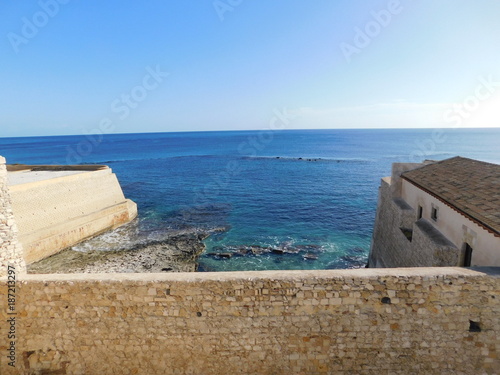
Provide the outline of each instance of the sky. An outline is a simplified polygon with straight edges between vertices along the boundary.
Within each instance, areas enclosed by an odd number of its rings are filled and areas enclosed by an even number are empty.
[[[168,0],[130,1],[126,0],[51,0],[29,1],[3,0],[0,7],[0,137],[110,133],[269,129],[277,115],[286,117],[286,126],[292,129],[347,128],[500,127],[500,0],[379,0],[363,1],[341,0],[198,0],[194,1]]]

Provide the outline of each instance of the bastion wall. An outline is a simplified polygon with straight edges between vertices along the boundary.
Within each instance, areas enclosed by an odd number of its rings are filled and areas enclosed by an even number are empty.
[[[135,203],[125,198],[116,176],[109,167],[103,169],[37,181],[13,185],[9,186],[12,208],[19,231],[19,241],[24,247],[24,258],[27,264],[43,259],[83,240],[119,226],[132,220],[137,214],[137,208]]]
[[[241,272],[222,273],[24,275],[17,280],[15,308],[15,340],[7,344],[7,300],[0,299],[0,345],[2,374],[284,374],[497,374],[500,367],[499,355],[500,280],[495,269],[444,268],[435,268]],[[8,353],[14,353],[15,367],[9,366]]]
[[[459,266],[459,249],[436,229],[425,219],[416,220],[417,213],[405,200],[393,196],[393,190],[394,180],[391,184],[391,178],[383,178],[379,190],[378,204],[369,258],[369,266],[374,268],[397,267],[428,267]],[[412,239],[407,238],[402,229],[411,230]]]

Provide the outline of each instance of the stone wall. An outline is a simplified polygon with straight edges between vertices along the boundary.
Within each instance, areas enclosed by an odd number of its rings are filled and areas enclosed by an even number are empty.
[[[417,255],[411,252],[411,243],[401,230],[401,228],[411,229],[410,223],[416,212],[400,199],[394,201],[390,182],[390,178],[383,178],[379,190],[378,203],[373,233],[369,258],[369,267],[396,267],[404,265],[416,265],[417,259],[412,259]]]
[[[0,156],[0,276],[3,276],[7,274],[8,266],[14,267],[18,273],[23,273],[25,270],[25,264],[23,256],[23,250],[21,245],[18,240],[18,228],[13,214],[11,200],[7,184],[7,174],[5,158]]]
[[[18,282],[16,305],[16,340],[6,345],[6,299],[0,299],[0,353],[2,374],[247,374],[498,374],[500,367],[499,355],[500,279],[492,270],[475,271],[457,268],[413,268],[409,269],[380,269],[221,273],[62,275],[26,275]],[[8,364],[9,345],[14,346],[15,368]]]
[[[426,219],[422,218],[417,220],[417,212],[402,198],[394,195],[393,178],[383,178],[379,190],[378,203],[369,258],[369,267],[377,268],[390,267],[423,267],[458,266],[460,261],[460,250]]]
[[[135,203],[125,198],[117,178],[110,168],[91,171],[33,182],[14,185],[9,187],[12,203],[12,207],[19,229],[19,241],[23,244],[25,261],[29,264],[54,254],[85,239],[127,223],[137,216],[137,208]]]

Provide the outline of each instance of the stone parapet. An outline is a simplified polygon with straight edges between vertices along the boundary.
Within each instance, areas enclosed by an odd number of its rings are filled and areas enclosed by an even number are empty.
[[[414,268],[410,269],[366,269],[352,270],[161,274],[113,274],[25,275],[18,284],[17,301],[17,336],[14,345],[16,368],[9,367],[7,355],[0,356],[2,374],[206,374],[402,374],[497,374],[500,367],[499,352],[500,280],[497,269],[473,270],[457,268]],[[6,322],[6,300],[0,301],[0,320]],[[6,354],[9,348],[0,340],[0,351]],[[6,338],[5,323],[0,334]]]

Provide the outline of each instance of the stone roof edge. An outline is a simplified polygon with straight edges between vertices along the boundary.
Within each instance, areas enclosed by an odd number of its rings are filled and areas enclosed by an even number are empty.
[[[427,160],[425,160],[421,163],[422,165],[413,169],[409,170],[406,171],[401,174],[401,177],[406,174],[415,171],[434,165],[439,164],[446,162],[448,162],[455,159],[461,159],[472,160],[476,161],[477,160],[462,157],[457,155],[450,158],[445,159],[437,161]]]
[[[424,160],[423,165],[420,166],[416,168],[404,172],[400,175],[403,177],[403,175],[420,169],[435,165],[440,164],[451,161],[452,160],[458,159],[465,160],[487,165],[496,166],[498,167],[499,165],[495,163],[487,162],[475,159],[468,158],[457,155],[449,158],[437,161],[433,161],[429,163],[425,163],[431,161],[429,160]]]

